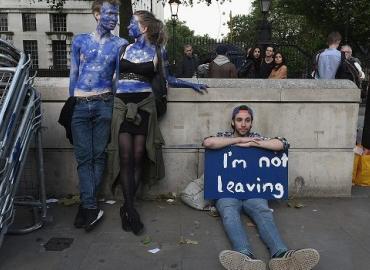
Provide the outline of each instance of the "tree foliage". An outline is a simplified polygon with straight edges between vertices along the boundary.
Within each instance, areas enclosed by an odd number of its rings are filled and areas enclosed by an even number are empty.
[[[292,44],[296,44],[312,52],[317,50],[326,46],[326,37],[332,31],[339,31],[343,37],[342,43],[348,43],[354,47],[354,51],[367,55],[370,53],[369,49],[370,45],[370,22],[369,18],[370,10],[370,1],[366,0],[312,0],[308,1],[288,0],[272,0],[272,5],[268,15],[268,19],[272,26],[272,40],[276,42],[284,42]],[[257,36],[258,26],[262,17],[259,5],[260,0],[254,0],[252,4],[252,12],[244,16],[234,16],[228,23],[230,30],[230,35],[239,40],[256,40]]]

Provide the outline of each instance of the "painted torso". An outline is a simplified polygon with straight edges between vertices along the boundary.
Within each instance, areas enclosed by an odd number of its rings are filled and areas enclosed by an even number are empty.
[[[116,65],[116,56],[120,47],[125,44],[127,44],[127,41],[114,35],[110,34],[100,39],[94,31],[94,33],[82,34],[78,35],[74,40],[72,46],[71,74],[74,69],[77,69],[77,78],[73,81],[74,78],[71,75],[71,83],[70,94],[74,95],[81,92],[106,92],[112,90],[112,80]]]
[[[119,59],[125,59],[133,63],[142,63],[149,62],[153,61],[156,56],[156,51],[155,46],[148,42],[142,36],[137,39],[135,43],[129,45],[126,49],[124,53]],[[131,79],[124,79],[118,81],[117,89],[117,93],[131,93],[148,92],[152,92],[151,85],[149,82],[140,81]],[[127,73],[132,72],[129,70],[120,70],[119,72]]]

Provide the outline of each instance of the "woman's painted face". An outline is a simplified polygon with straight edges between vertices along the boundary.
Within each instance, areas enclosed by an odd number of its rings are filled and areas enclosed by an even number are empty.
[[[140,25],[137,16],[132,16],[130,23],[128,27],[129,35],[130,37],[137,38],[141,36],[143,34],[140,28]]]
[[[255,49],[253,53],[254,58],[257,58],[255,59],[259,58],[260,54],[260,49]]]
[[[281,64],[282,62],[282,55],[279,53],[275,55],[274,59],[276,64]]]
[[[116,27],[118,20],[119,11],[119,7],[118,5],[114,5],[107,2],[104,2],[102,6],[101,7],[99,22],[98,22],[102,28],[106,29],[107,30],[112,30]]]

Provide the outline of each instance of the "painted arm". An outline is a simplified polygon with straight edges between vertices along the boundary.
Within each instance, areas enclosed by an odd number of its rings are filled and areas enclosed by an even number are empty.
[[[208,86],[206,84],[202,84],[194,83],[179,79],[171,75],[170,76],[168,58],[166,49],[162,50],[162,54],[164,63],[165,71],[165,76],[166,80],[171,87],[178,88],[191,88],[197,92],[201,94],[203,94],[203,92],[207,92],[207,90]]]
[[[72,47],[71,56],[70,75],[69,92],[69,96],[73,96],[74,94],[74,90],[76,86],[78,79],[79,74],[80,56],[80,50],[77,38],[73,40]]]

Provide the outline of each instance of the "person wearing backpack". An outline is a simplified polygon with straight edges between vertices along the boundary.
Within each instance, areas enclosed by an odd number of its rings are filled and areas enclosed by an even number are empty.
[[[331,32],[328,36],[327,40],[328,48],[318,53],[315,58],[316,63],[313,77],[316,79],[336,79],[336,74],[341,62],[341,53],[338,49],[340,43],[342,38],[339,32]]]

